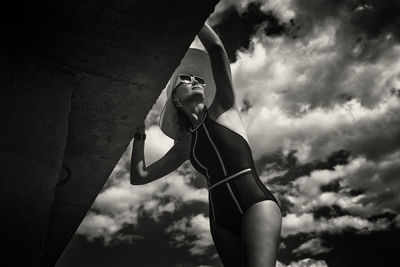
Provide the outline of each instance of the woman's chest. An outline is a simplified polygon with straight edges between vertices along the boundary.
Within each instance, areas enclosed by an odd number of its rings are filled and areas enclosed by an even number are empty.
[[[224,110],[220,108],[213,107],[213,109],[209,110],[208,117],[216,123],[240,135],[249,143],[249,140],[246,131],[244,123],[239,110],[236,105],[233,105],[230,109],[226,110]]]

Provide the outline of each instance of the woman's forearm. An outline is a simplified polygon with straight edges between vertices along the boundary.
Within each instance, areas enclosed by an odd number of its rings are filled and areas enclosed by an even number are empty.
[[[206,49],[207,51],[211,51],[214,48],[219,46],[223,46],[222,42],[219,37],[215,32],[209,25],[205,24],[204,25],[200,31],[197,36],[198,36],[200,40]]]
[[[146,168],[144,156],[144,146],[145,140],[138,140],[134,139],[132,146],[131,164],[130,179],[132,185],[136,182],[133,180],[139,179],[145,176],[145,170]],[[145,134],[144,133],[144,125],[140,126],[142,127],[137,128],[137,133]],[[140,181],[135,181],[138,182]]]

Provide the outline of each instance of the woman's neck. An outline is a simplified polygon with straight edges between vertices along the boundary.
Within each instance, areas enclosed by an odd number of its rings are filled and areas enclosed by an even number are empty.
[[[184,112],[191,122],[193,127],[197,126],[200,121],[202,120],[205,115],[206,109],[206,105],[205,107],[204,103],[198,103],[200,104],[195,107],[194,107],[192,111],[188,111],[184,109]]]

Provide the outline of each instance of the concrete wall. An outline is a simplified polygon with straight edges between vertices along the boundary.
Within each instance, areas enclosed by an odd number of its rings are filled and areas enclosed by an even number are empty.
[[[15,266],[53,266],[77,228],[134,134],[134,130],[151,108],[180,60],[207,18],[213,11],[218,0],[201,1],[195,0],[144,1],[122,0],[109,1],[101,0],[62,0],[56,1],[45,0],[41,1],[22,1],[3,8],[9,16],[3,16],[0,20],[4,28],[1,58],[2,69],[0,80],[2,87],[0,101],[1,108],[0,159],[0,200],[2,213],[1,226],[1,239],[8,249],[1,254]],[[56,186],[62,165],[71,170],[71,179],[63,185]]]

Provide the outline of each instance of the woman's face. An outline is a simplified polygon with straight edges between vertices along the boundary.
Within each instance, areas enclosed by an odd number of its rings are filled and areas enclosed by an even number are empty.
[[[198,83],[194,78],[191,83],[182,83],[182,82],[174,89],[174,93],[175,97],[177,97],[182,105],[190,106],[195,105],[197,105],[204,100],[204,87]]]

